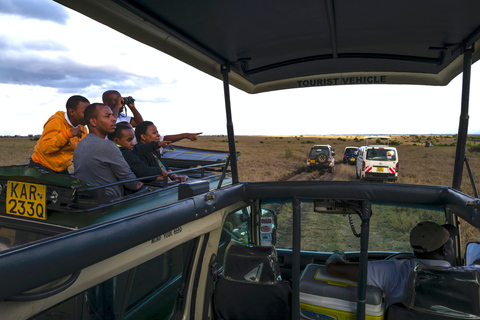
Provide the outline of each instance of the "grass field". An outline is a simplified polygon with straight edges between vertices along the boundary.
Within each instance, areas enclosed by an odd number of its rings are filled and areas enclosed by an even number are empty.
[[[269,181],[294,179],[299,180],[327,179],[342,181],[355,180],[354,166],[342,165],[343,150],[347,146],[363,146],[363,136],[310,136],[284,137],[262,136],[236,136],[236,149],[241,152],[238,164],[240,181]],[[392,136],[392,140],[399,144],[395,146],[398,150],[400,167],[398,183],[410,184],[443,185],[450,186],[452,182],[456,137],[449,135],[420,136],[416,135]],[[317,172],[306,174],[306,158],[310,147],[315,144],[329,144],[336,150],[336,172],[331,176]],[[27,163],[36,143],[29,138],[0,138],[0,165]],[[227,137],[223,136],[200,136],[198,141],[181,140],[175,144],[184,146],[228,151]],[[480,146],[480,136],[469,136],[468,144],[466,153],[476,181],[480,181],[480,152],[467,151],[473,146]],[[463,192],[473,195],[470,179],[465,168],[461,188]],[[426,141],[432,141],[435,146],[427,148],[423,146]]]
[[[277,136],[237,136],[236,141],[236,149],[241,152],[238,164],[240,181],[312,180],[355,181],[355,167],[342,163],[343,150],[347,146],[361,146],[363,142],[363,136]],[[398,151],[400,165],[398,183],[425,185],[439,185],[450,186],[452,182],[456,137],[449,135],[422,136],[414,135],[391,136]],[[26,164],[33,151],[36,142],[29,138],[0,138],[0,165]],[[336,165],[334,174],[315,171],[311,172],[306,172],[306,158],[310,147],[315,144],[330,144],[336,151]],[[228,151],[227,137],[223,136],[200,136],[198,141],[191,141],[185,140],[175,143],[183,146]],[[476,182],[480,183],[480,152],[468,151],[480,145],[480,136],[469,136],[466,154]],[[465,223],[462,229],[463,239],[468,240],[480,240],[480,232],[474,228]],[[465,194],[474,195],[472,186],[466,168],[464,168],[461,189]],[[425,141],[431,141],[435,147],[424,147]]]

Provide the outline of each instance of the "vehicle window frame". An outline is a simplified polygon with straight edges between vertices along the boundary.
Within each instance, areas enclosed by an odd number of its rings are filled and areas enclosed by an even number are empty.
[[[428,220],[432,219],[438,223],[446,223],[448,216],[447,209],[442,206],[419,206],[374,202],[372,204],[372,217],[370,221],[369,252],[412,252],[408,240],[408,236],[409,232],[414,225],[405,223],[401,232],[404,236],[405,240],[394,247],[389,246],[387,241],[393,241],[394,235],[388,236],[390,228],[385,229],[385,233],[373,238],[372,231],[375,231],[375,224],[386,222],[381,222],[379,214],[385,219],[388,217],[388,210],[400,210],[398,219],[407,219],[409,217],[416,217]],[[276,247],[279,249],[287,249],[291,248],[291,236],[292,232],[290,218],[286,217],[281,217],[282,213],[280,213],[276,210],[286,211],[290,215],[291,208],[282,206],[291,206],[291,199],[278,199],[279,201],[274,201],[277,199],[268,199],[273,201],[262,201],[262,207],[266,204],[271,205],[264,207],[277,211],[279,223],[277,231],[277,242]],[[321,253],[330,252],[334,250],[355,251],[360,251],[360,240],[350,249],[341,248],[334,245],[335,241],[340,241],[337,243],[347,246],[340,240],[330,239],[332,242],[332,247],[325,248],[324,241],[320,241],[325,250],[318,250],[319,247],[312,248],[305,244],[306,233],[303,225],[307,215],[303,206],[307,202],[313,201],[313,199],[301,199],[302,235],[302,246],[301,251]],[[329,213],[315,213],[323,216],[326,219],[334,218],[344,220],[343,227],[353,242],[353,235],[348,233],[348,218],[345,214]],[[360,232],[360,226],[361,222],[360,218],[352,214],[355,219],[356,232]],[[318,228],[314,228],[315,232],[321,233]],[[388,224],[384,226],[391,228]],[[282,236],[287,238],[280,239]],[[380,212],[377,210],[385,210]],[[329,227],[325,224],[325,228]],[[317,237],[321,240],[321,236]],[[397,223],[404,223],[400,221]],[[313,213],[313,211],[308,212]]]
[[[253,205],[246,205],[226,215],[224,222],[222,226],[222,230],[219,243],[217,250],[218,268],[221,271],[223,268],[225,253],[226,249],[228,245],[231,241],[235,241],[244,245],[248,245],[253,244],[256,242],[254,235],[253,225],[255,224],[252,220],[258,214],[255,214],[256,211]],[[244,210],[250,211],[248,213],[248,219],[247,219],[241,223],[248,225],[245,229],[247,232],[247,241],[238,242],[232,238],[232,232],[225,227],[232,221],[226,221],[233,215]],[[230,240],[222,242],[222,238],[226,237]]]
[[[165,255],[174,255],[173,250],[182,247],[182,256],[181,261],[182,265],[180,289],[176,291],[175,301],[168,316],[162,319],[170,319],[175,318],[177,314],[185,309],[185,299],[179,299],[179,290],[186,291],[192,275],[193,262],[198,245],[199,237],[184,242],[162,254],[155,257],[91,287],[53,306],[30,318],[32,320],[46,320],[50,319],[49,314],[58,310],[65,309],[65,306],[71,305],[71,309],[67,307],[68,315],[76,319],[87,319],[89,314],[87,313],[89,309],[85,301],[91,301],[87,297],[90,292],[98,290],[101,286],[109,286],[114,282],[124,282],[121,286],[115,285],[118,290],[115,294],[118,298],[112,304],[116,314],[115,319],[135,319],[138,311],[138,305],[142,306],[145,301],[145,294],[140,300],[136,300],[137,306],[127,310],[129,299],[129,290],[131,289],[132,283],[135,279],[134,274],[137,268],[144,266],[156,259]],[[173,278],[171,273],[170,277],[152,290],[146,295],[157,295],[166,288]],[[114,294],[110,291],[110,295]]]

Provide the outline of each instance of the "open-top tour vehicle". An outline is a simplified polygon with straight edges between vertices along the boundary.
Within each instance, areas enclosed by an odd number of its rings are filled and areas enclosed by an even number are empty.
[[[93,188],[72,177],[64,177],[12,167],[1,169],[0,235],[5,249],[0,252],[0,314],[2,319],[281,319],[384,319],[471,319],[480,317],[477,276],[430,272],[430,283],[409,288],[410,303],[404,306],[390,305],[380,290],[365,286],[368,260],[411,258],[408,231],[419,221],[427,220],[463,226],[480,227],[479,199],[461,192],[468,122],[468,104],[471,65],[480,58],[480,3],[476,0],[435,1],[274,1],[58,0],[58,2],[224,81],[229,154],[236,154],[229,90],[230,84],[248,93],[258,93],[284,89],[335,85],[390,84],[446,85],[455,77],[463,72],[461,111],[452,187],[324,181],[284,182],[239,182],[236,157],[230,157],[231,180],[225,181],[222,175],[210,175],[179,185],[155,188],[107,204],[102,199],[102,187]],[[359,283],[328,278],[321,266],[336,248],[347,251],[347,259],[360,262]],[[463,265],[461,233],[455,239],[456,265]]]

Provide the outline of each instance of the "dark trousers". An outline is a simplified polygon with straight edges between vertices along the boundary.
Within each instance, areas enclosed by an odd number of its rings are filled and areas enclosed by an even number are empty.
[[[40,164],[35,162],[30,158],[29,161],[30,159],[28,166],[30,168],[35,168],[40,170],[44,170],[49,172],[63,174],[69,175],[68,169],[66,169],[62,171],[55,171],[48,168]]]

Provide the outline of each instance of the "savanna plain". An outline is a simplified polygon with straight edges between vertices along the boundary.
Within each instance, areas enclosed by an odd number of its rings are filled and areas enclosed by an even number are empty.
[[[250,181],[254,182],[267,181],[319,180],[340,181],[355,181],[355,166],[342,163],[343,152],[346,146],[363,146],[363,135],[354,135],[342,136],[236,136],[236,143],[237,152],[241,152],[238,163],[239,177],[241,181]],[[397,148],[399,156],[399,176],[397,182],[376,182],[379,183],[394,183],[424,185],[436,185],[451,186],[453,174],[456,148],[456,135],[392,135],[391,144]],[[26,164],[34,149],[36,142],[35,138],[21,137],[5,137],[0,139],[0,165]],[[316,144],[330,144],[336,152],[335,161],[335,169],[333,173],[315,171],[307,172],[306,164],[307,154],[310,148]],[[469,135],[467,141],[466,156],[475,182],[480,183],[480,135]],[[182,140],[174,144],[181,146],[228,151],[227,136],[200,136],[197,141]],[[473,240],[480,241],[480,232],[466,223],[461,223],[463,239],[462,248],[467,241]],[[474,190],[465,164],[461,187],[461,191],[474,197]],[[425,147],[425,142],[431,142],[434,147]]]

